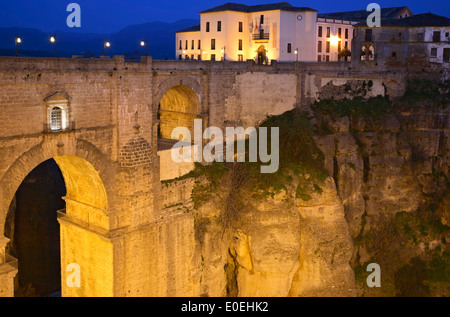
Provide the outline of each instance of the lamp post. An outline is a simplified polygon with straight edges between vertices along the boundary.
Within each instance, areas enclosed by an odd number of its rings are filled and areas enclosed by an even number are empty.
[[[106,56],[106,48],[109,48],[111,45],[112,44],[108,41],[104,41],[104,56]]]
[[[298,62],[298,48],[296,48],[295,52],[294,52],[296,56],[296,62]]]
[[[55,48],[55,57],[57,57],[57,49],[56,38],[56,34],[54,34],[54,35],[50,37],[50,42],[54,44]]]
[[[18,43],[19,45],[22,41],[21,38],[16,36],[15,39],[15,52],[17,58],[18,55]]]
[[[148,41],[146,38],[144,41],[143,39],[140,43],[141,46],[145,46],[145,56],[148,56]]]

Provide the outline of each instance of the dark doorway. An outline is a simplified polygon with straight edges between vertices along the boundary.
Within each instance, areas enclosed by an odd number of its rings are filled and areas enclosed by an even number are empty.
[[[59,167],[54,160],[50,159],[42,163],[27,175],[18,189],[10,206],[5,227],[5,234],[10,240],[7,252],[18,259],[18,273],[15,279],[15,296],[21,297],[56,296],[60,295],[61,286],[60,233],[59,224],[57,220],[57,210],[65,209],[65,203],[62,198],[66,193],[65,183]]]
[[[446,62],[450,62],[450,48],[444,48],[443,55],[443,61]]]

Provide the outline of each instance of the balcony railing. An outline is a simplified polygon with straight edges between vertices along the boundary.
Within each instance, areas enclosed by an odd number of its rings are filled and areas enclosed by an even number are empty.
[[[44,133],[55,133],[66,132],[75,130],[75,121],[71,121],[67,127],[63,128],[56,128],[51,126],[53,125],[46,123],[43,124],[44,129]]]
[[[252,36],[253,40],[268,40],[269,38],[269,33],[254,33]]]

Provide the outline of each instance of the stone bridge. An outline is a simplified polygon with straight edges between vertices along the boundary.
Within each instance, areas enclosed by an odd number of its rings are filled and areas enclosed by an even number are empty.
[[[63,296],[199,296],[199,291],[195,273],[201,263],[196,257],[193,214],[179,208],[169,208],[189,199],[190,183],[181,181],[169,183],[160,181],[178,177],[189,170],[192,166],[174,166],[166,150],[173,128],[177,126],[192,127],[193,118],[201,118],[204,126],[255,126],[269,115],[280,114],[295,107],[305,107],[316,98],[323,87],[330,84],[341,85],[350,80],[372,80],[374,94],[384,93],[385,86],[391,95],[400,95],[404,89],[403,74],[355,71],[349,63],[273,63],[269,66],[259,66],[251,62],[157,61],[147,58],[139,62],[126,62],[122,55],[107,60],[0,57],[0,296],[14,296],[18,286],[27,295],[27,277],[43,280],[50,278],[30,268],[30,256],[24,253],[26,242],[34,246],[30,252],[48,252],[48,240],[55,240],[60,265],[55,268]],[[19,209],[34,203],[19,193],[21,187],[39,181],[29,175],[38,167],[48,161],[55,162],[62,176],[65,189],[63,208],[53,212],[58,232],[48,236],[45,221],[33,217],[19,216]],[[41,184],[40,200],[48,197]]]

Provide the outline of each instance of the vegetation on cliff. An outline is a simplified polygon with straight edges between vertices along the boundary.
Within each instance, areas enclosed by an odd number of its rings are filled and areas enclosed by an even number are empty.
[[[192,193],[194,205],[197,209],[215,196],[221,200],[221,213],[219,219],[224,229],[234,227],[239,218],[239,212],[248,207],[249,195],[257,200],[273,197],[282,191],[291,198],[300,198],[306,200],[311,198],[307,191],[308,186],[318,192],[322,191],[319,185],[327,176],[323,166],[324,155],[316,146],[313,137],[314,131],[309,119],[302,113],[295,109],[281,115],[270,117],[259,126],[268,128],[268,148],[271,148],[271,142],[270,127],[279,127],[279,168],[276,173],[260,173],[260,167],[263,163],[259,161],[253,162],[232,163],[228,162],[220,163],[215,162],[208,165],[197,165],[193,175],[200,176]],[[248,141],[246,146],[248,158]]]

